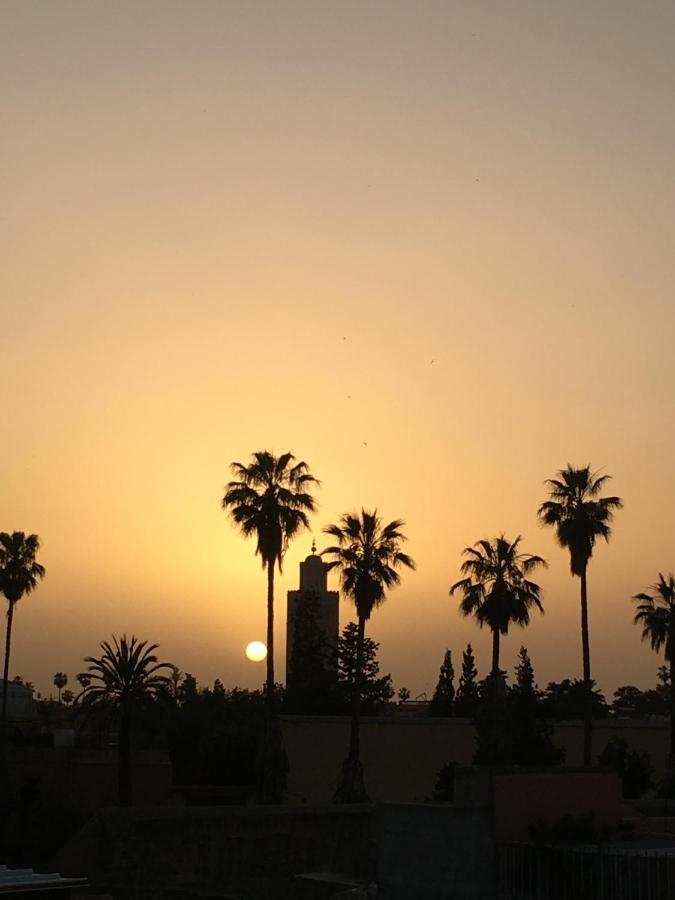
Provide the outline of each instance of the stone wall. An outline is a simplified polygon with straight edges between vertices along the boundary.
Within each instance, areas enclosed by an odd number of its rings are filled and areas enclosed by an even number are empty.
[[[475,730],[470,720],[458,719],[395,717],[364,717],[361,728],[361,746],[367,786],[372,801],[412,803],[422,802],[431,795],[438,771],[450,760],[465,766],[472,763],[475,746]],[[287,716],[282,718],[285,745],[290,764],[289,781],[289,803],[324,803],[331,799],[340,765],[347,751],[350,721],[345,717],[321,717]],[[596,758],[612,736],[624,738],[632,749],[649,753],[658,778],[665,768],[669,734],[668,721],[650,722],[614,719],[594,722],[593,749]],[[553,743],[566,751],[565,766],[578,767],[583,763],[583,722],[564,722],[553,725]]]
[[[196,890],[217,892],[213,896],[226,896],[229,889],[244,900],[280,900],[297,896],[298,888],[293,876],[304,872],[319,871],[347,872],[368,880],[375,875],[375,853],[373,806],[345,807],[209,807],[101,810],[52,862],[61,873],[85,874],[95,888],[104,889],[119,898],[132,896],[138,900],[151,900],[162,897],[190,897]]]

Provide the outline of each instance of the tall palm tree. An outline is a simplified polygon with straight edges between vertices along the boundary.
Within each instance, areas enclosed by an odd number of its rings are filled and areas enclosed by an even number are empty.
[[[400,583],[400,576],[397,570],[401,567],[415,569],[415,562],[400,549],[406,538],[402,532],[403,520],[394,520],[384,526],[376,510],[369,512],[362,509],[360,514],[343,514],[338,522],[323,529],[325,533],[336,539],[337,543],[324,549],[321,554],[328,557],[328,569],[338,569],[342,590],[355,604],[358,623],[356,669],[351,702],[351,722],[349,752],[344,762],[335,798],[336,802],[363,802],[368,800],[360,757],[360,710],[363,674],[363,656],[366,624],[374,609],[386,599],[386,592]]]
[[[238,462],[232,463],[231,470],[236,477],[226,485],[222,505],[245,537],[256,536],[256,555],[260,555],[263,568],[267,570],[267,649],[266,696],[269,710],[274,706],[274,584],[275,567],[282,571],[283,558],[290,540],[309,525],[308,514],[315,512],[316,504],[309,490],[318,483],[305,462],[296,462],[294,455],[289,452],[277,457],[267,450],[254,453],[248,466]]]
[[[0,592],[4,595],[8,602],[3,681],[0,740],[3,744],[6,731],[7,703],[12,626],[15,606],[22,597],[31,593],[45,574],[45,568],[36,561],[36,555],[40,547],[39,537],[34,534],[27,535],[22,532],[7,533],[3,531],[0,535]]]
[[[481,627],[486,626],[492,631],[492,657],[491,676],[499,677],[500,635],[507,635],[511,623],[524,627],[529,624],[531,609],[536,608],[543,613],[540,586],[526,577],[538,567],[548,567],[543,557],[519,552],[521,536],[512,541],[502,535],[490,541],[481,540],[471,547],[466,547],[462,553],[468,558],[462,563],[460,571],[465,577],[453,584],[449,593],[461,592],[460,613],[465,616],[473,616]]]
[[[666,577],[659,572],[657,582],[650,586],[649,592],[638,593],[632,599],[638,603],[634,619],[635,624],[643,625],[642,640],[650,640],[651,648],[657,652],[663,648],[665,658],[669,666],[670,678],[670,752],[671,766],[675,761],[675,576],[671,573]]]
[[[584,765],[589,768],[592,763],[591,675],[587,593],[587,569],[597,538],[602,537],[607,543],[611,535],[611,524],[615,510],[622,508],[622,500],[616,496],[602,497],[601,493],[610,476],[592,472],[590,465],[576,469],[569,462],[565,470],[560,470],[555,478],[546,480],[545,484],[549,487],[549,499],[539,506],[538,515],[541,524],[555,528],[557,540],[560,546],[569,550],[571,574],[580,578],[581,596],[581,620],[583,679],[586,685],[587,696],[586,711],[584,718]]]
[[[170,676],[161,673],[163,669],[173,670],[172,664],[159,661],[154,653],[158,646],[123,635],[119,640],[113,636],[112,643],[103,640],[100,645],[101,653],[100,657],[86,657],[84,661],[90,664],[88,668],[90,683],[77,698],[89,711],[101,709],[117,719],[119,724],[118,759],[119,797],[121,806],[131,806],[133,798],[132,759],[132,733],[134,714],[138,712],[148,700],[160,697],[171,688]]]

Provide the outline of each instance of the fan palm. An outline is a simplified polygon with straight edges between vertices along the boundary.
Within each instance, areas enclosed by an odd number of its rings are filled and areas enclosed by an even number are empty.
[[[252,454],[252,460],[247,466],[235,461],[231,466],[235,478],[226,485],[222,506],[245,537],[256,536],[256,555],[260,555],[263,568],[267,570],[267,651],[266,692],[268,707],[272,708],[274,700],[274,585],[275,566],[282,572],[283,558],[290,539],[309,526],[308,514],[315,511],[315,501],[308,489],[318,484],[305,462],[295,462],[295,457],[289,452],[276,457],[268,451],[260,451]]]
[[[360,514],[343,514],[338,523],[325,528],[324,532],[336,539],[337,543],[324,549],[321,554],[328,558],[328,569],[336,569],[339,573],[342,590],[355,604],[358,622],[356,670],[352,693],[350,741],[348,757],[343,764],[341,778],[334,798],[339,802],[362,802],[368,799],[363,778],[359,743],[360,709],[363,673],[363,655],[366,624],[375,608],[385,600],[387,591],[400,584],[399,567],[415,568],[414,561],[400,549],[406,538],[402,532],[403,522],[396,519],[384,526],[376,511],[368,512],[362,509]]]
[[[170,689],[171,680],[169,675],[161,674],[162,670],[173,670],[172,664],[159,661],[154,653],[158,645],[137,640],[133,635],[129,640],[124,634],[119,640],[113,636],[112,643],[103,640],[100,645],[101,653],[100,657],[86,657],[84,661],[89,664],[88,671],[90,682],[78,699],[89,710],[102,709],[118,720],[119,726],[118,752],[119,756],[118,772],[120,806],[132,806],[133,795],[131,748],[134,713],[150,699],[156,699]]]
[[[507,635],[511,623],[524,627],[530,623],[530,612],[534,607],[543,613],[540,586],[526,577],[537,568],[547,566],[545,560],[539,556],[519,552],[521,536],[512,541],[502,535],[491,541],[481,539],[474,546],[465,548],[462,554],[467,557],[463,563],[460,570],[464,577],[451,586],[450,595],[461,592],[460,613],[465,616],[473,616],[481,627],[486,626],[492,631],[492,655],[491,676],[499,677],[500,636]]]
[[[657,582],[649,587],[650,593],[638,593],[632,599],[638,603],[634,622],[643,626],[642,639],[650,641],[652,649],[658,652],[663,648],[665,658],[669,666],[670,678],[670,754],[671,762],[675,762],[675,576],[671,573],[666,577],[660,572]]]
[[[22,532],[7,533],[3,531],[0,535],[0,592],[4,595],[8,602],[4,665],[0,739],[3,743],[6,730],[7,694],[13,618],[15,606],[23,596],[31,593],[45,574],[45,568],[36,561],[36,556],[40,547],[39,538],[34,534],[26,535]]]
[[[587,591],[587,569],[597,538],[602,537],[607,543],[611,535],[611,524],[615,510],[622,508],[623,502],[618,496],[601,497],[601,491],[611,476],[592,473],[590,465],[576,469],[568,463],[567,468],[558,472],[556,477],[545,482],[550,490],[549,499],[539,506],[538,515],[541,524],[555,528],[557,540],[560,546],[569,550],[571,574],[580,578],[581,598],[581,622],[583,679],[586,684],[589,698],[584,719],[584,765],[590,768],[592,759],[592,729],[590,696],[591,678]]]

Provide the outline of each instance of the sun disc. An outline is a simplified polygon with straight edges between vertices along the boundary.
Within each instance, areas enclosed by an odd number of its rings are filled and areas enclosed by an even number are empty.
[[[248,659],[255,662],[263,661],[267,655],[267,649],[264,643],[260,641],[252,641],[247,646],[245,652]]]

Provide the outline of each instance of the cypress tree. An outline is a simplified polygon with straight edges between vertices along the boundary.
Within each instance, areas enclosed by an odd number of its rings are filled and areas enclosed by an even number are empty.
[[[429,707],[429,715],[437,717],[448,717],[454,715],[454,701],[455,697],[454,678],[454,671],[451,656],[451,651],[446,649],[443,662],[440,668],[439,676],[437,685]]]

